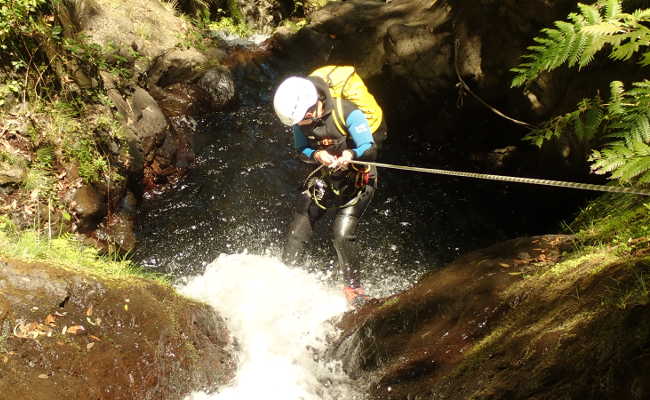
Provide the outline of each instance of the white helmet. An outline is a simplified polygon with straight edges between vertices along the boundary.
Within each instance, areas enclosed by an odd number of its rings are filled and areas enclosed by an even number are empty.
[[[283,124],[290,126],[294,125],[301,121],[304,117],[309,108],[316,104],[318,97],[316,88],[310,80],[298,77],[289,77],[281,83],[275,93],[274,100],[274,108],[277,115]]]

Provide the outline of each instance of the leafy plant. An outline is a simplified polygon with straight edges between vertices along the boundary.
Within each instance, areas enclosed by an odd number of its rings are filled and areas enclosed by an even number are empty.
[[[218,20],[209,24],[209,28],[214,31],[221,31],[235,36],[242,37],[249,37],[252,33],[250,27],[244,22],[235,19],[231,17],[223,17]]]
[[[650,183],[650,80],[632,83],[632,89],[626,91],[621,81],[612,81],[609,103],[604,103],[597,97],[582,100],[575,111],[556,117],[528,135],[526,139],[539,146],[548,140],[564,135],[572,134],[591,147],[600,145],[599,150],[594,150],[589,159],[592,171],[597,174],[610,174],[610,178],[625,183]],[[640,66],[650,66],[650,29],[646,27],[650,20],[650,9],[638,9],[630,13],[623,12],[623,0],[599,0],[594,5],[578,4],[579,13],[570,13],[567,21],[556,21],[554,27],[542,29],[543,36],[534,38],[536,45],[528,47],[529,53],[523,56],[524,62],[511,70],[517,74],[512,82],[512,87],[521,86],[538,77],[542,72],[553,70],[565,64],[580,70],[592,62],[599,51],[606,51],[612,61],[626,61],[638,54]]]
[[[47,5],[48,0],[0,0],[0,49],[7,50],[9,46],[8,42],[13,35],[30,32],[38,24],[39,8]]]

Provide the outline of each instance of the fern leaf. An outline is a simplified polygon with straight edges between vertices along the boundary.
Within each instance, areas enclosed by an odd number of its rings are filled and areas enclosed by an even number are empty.
[[[603,119],[603,113],[599,107],[595,107],[588,109],[585,113],[585,122],[584,122],[586,134],[586,140],[592,140],[596,135],[601,126]]]
[[[582,54],[579,65],[579,69],[587,65],[592,62],[594,58],[596,53],[602,49],[606,42],[603,38],[591,36],[587,36],[588,39]]]
[[[591,171],[596,174],[601,175],[609,174],[613,171],[617,170],[620,166],[624,164],[624,160],[617,158],[609,158],[603,153],[600,158],[594,162],[592,164],[590,167]]]
[[[638,41],[634,40],[614,48],[614,50],[610,53],[610,57],[615,60],[626,60],[630,58],[639,50],[640,44]]]
[[[624,89],[623,83],[620,81],[612,81],[610,84],[610,100],[608,108],[608,112],[613,115],[616,115],[624,113],[624,109],[622,105]]]
[[[579,3],[578,6],[582,14],[590,25],[599,24],[602,20],[599,10],[595,7],[590,5]]]
[[[643,66],[647,66],[650,65],[650,51],[644,52],[641,56],[640,64]]]
[[[641,142],[646,142],[650,141],[650,122],[646,115],[638,115],[633,124],[632,131],[632,136],[637,140]]]
[[[578,33],[575,37],[574,41],[572,42],[569,50],[568,55],[567,63],[569,67],[573,67],[574,65],[579,64],[580,60],[588,41],[588,36],[583,34]]]
[[[622,11],[622,1],[620,0],[606,0],[605,3],[605,17],[609,19],[616,18]]]
[[[612,173],[612,178],[620,179],[623,182],[630,182],[636,178],[640,175],[650,171],[650,158],[646,157],[638,157],[628,161],[622,166]]]
[[[578,39],[575,31],[573,31],[573,26],[569,24],[565,23],[572,28],[565,27],[564,35],[564,41],[558,43],[559,51],[555,53],[555,57],[549,59],[546,64],[545,69],[553,69],[561,65],[565,62],[571,58],[572,60],[575,56],[575,44]]]
[[[597,24],[589,25],[582,28],[583,32],[596,36],[610,36],[622,32],[622,28],[620,24],[616,24],[611,21],[606,22],[602,22]]]
[[[646,21],[650,20],[650,9],[636,9],[632,14],[633,17],[638,20]]]
[[[636,182],[639,184],[646,184],[650,183],[650,171],[648,171],[639,176]]]

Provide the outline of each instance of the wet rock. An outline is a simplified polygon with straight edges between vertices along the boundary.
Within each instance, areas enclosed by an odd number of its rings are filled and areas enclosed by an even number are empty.
[[[72,197],[72,209],[78,220],[78,230],[83,233],[94,229],[102,218],[106,215],[107,209],[105,195],[94,186],[86,184],[78,188],[74,193]]]
[[[137,197],[131,191],[127,191],[121,201],[119,206],[120,212],[124,213],[130,216],[135,216],[137,211],[138,201]]]
[[[638,296],[634,290],[637,268],[646,264],[643,258],[638,258],[630,264],[597,259],[559,268],[557,264],[572,245],[572,236],[547,235],[510,240],[465,255],[423,278],[408,291],[388,298],[373,300],[360,310],[345,315],[340,323],[343,333],[329,350],[343,365],[347,372],[369,391],[371,399],[389,400],[423,398],[462,400],[473,398],[511,399],[600,398],[640,399],[650,392],[649,359],[637,356],[650,350],[650,308],[647,294]],[[623,307],[614,304],[622,296],[633,296],[636,300]],[[612,281],[622,292],[612,291]]]
[[[189,82],[195,80],[202,74],[201,67],[207,61],[206,57],[194,49],[189,49],[185,50],[174,48],[160,55],[156,59],[148,72],[149,84],[164,88],[180,82]]]
[[[158,87],[152,87],[151,92],[152,96],[156,99],[165,115],[170,118],[188,115],[201,115],[209,112],[212,108],[211,97],[203,90],[195,84],[185,83],[176,83],[163,89]]]
[[[235,87],[233,79],[229,70],[222,68],[212,68],[205,73],[198,82],[198,85],[210,95],[214,108],[219,109],[229,104],[235,98]]]
[[[146,160],[150,161],[154,156],[155,151],[158,147],[163,142],[169,131],[169,127],[167,119],[154,98],[145,90],[141,88],[136,88],[132,98],[134,119],[133,130],[139,140]]]
[[[123,254],[128,254],[135,250],[137,243],[135,232],[135,217],[126,212],[122,211],[112,215],[102,225],[96,234],[98,238],[104,238],[107,243],[109,243],[109,247],[113,247]]]
[[[229,351],[230,339],[222,319],[207,306],[179,296],[169,287],[136,278],[103,278],[95,271],[90,274],[42,264],[29,264],[5,259],[0,265],[0,328],[2,336],[0,344],[0,393],[6,398],[42,400],[56,398],[85,399],[156,399],[181,400],[193,390],[213,391],[233,377],[234,361]]]

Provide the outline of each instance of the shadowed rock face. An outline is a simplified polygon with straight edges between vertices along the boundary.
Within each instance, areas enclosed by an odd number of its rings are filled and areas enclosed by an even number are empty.
[[[234,365],[230,352],[229,334],[222,320],[206,305],[193,302],[174,293],[170,288],[136,279],[126,281],[97,278],[42,264],[28,264],[5,260],[0,263],[0,391],[2,398],[35,399],[69,398],[74,399],[181,399],[192,390],[212,390],[228,381],[232,377]]]
[[[650,347],[650,309],[645,301],[620,303],[638,283],[632,265],[586,262],[559,272],[554,266],[571,242],[568,236],[548,235],[508,241],[464,256],[424,278],[410,290],[386,299],[374,300],[358,312],[346,315],[340,324],[344,333],[330,351],[333,356],[342,360],[347,371],[369,390],[373,399],[556,399],[560,398],[583,399],[642,399],[650,395],[649,360],[645,355]]]
[[[496,114],[495,109],[516,120],[536,124],[553,116],[571,111],[581,99],[608,92],[609,82],[614,79],[641,80],[639,67],[634,64],[596,62],[579,72],[568,68],[560,68],[539,77],[524,88],[511,88],[510,84],[515,75],[511,70],[522,62],[522,57],[542,28],[549,27],[557,20],[565,20],[570,12],[576,11],[576,2],[571,0],[552,1],[534,0],[523,4],[514,0],[494,1],[450,1],[396,0],[389,2],[355,0],[343,2],[332,2],[312,15],[310,24],[294,35],[278,34],[269,42],[281,57],[272,61],[288,72],[307,72],[323,64],[354,64],[386,112],[392,143],[417,140],[431,142],[448,154],[446,160],[467,158],[468,153],[483,167],[494,168],[488,152],[514,144],[518,148],[503,165],[519,173],[535,173],[542,168],[546,175],[587,179],[588,175],[584,168],[586,155],[579,145],[568,143],[550,143],[545,153],[530,149],[521,139],[530,130]],[[461,77],[473,91],[463,90],[459,83]],[[430,154],[434,159],[441,150],[437,149]],[[410,134],[397,135],[396,130]]]

